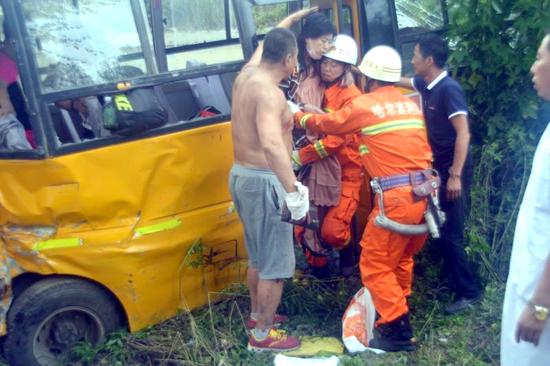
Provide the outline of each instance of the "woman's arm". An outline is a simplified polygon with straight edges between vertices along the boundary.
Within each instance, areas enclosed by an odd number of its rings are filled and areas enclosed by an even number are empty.
[[[294,24],[298,22],[303,18],[312,13],[317,11],[319,7],[313,7],[300,10],[291,14],[282,20],[276,27],[281,28],[290,28]],[[245,66],[256,66],[260,64],[261,57],[263,50],[263,45],[264,44],[260,43],[253,54],[250,59]]]

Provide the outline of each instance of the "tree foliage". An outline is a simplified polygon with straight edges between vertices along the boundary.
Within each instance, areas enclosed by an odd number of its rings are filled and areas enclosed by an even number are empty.
[[[450,61],[452,68],[466,91],[470,108],[470,119],[476,165],[474,186],[472,192],[472,207],[468,231],[471,251],[482,260],[485,275],[502,279],[506,276],[516,218],[528,177],[534,150],[548,119],[544,120],[541,103],[533,89],[529,70],[544,33],[544,28],[550,26],[550,0],[464,0],[451,5],[451,26],[448,35],[454,49]]]

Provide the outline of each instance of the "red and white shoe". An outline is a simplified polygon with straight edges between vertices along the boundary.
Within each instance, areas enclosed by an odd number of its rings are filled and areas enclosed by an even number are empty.
[[[248,349],[249,351],[258,352],[268,351],[269,352],[278,352],[291,351],[296,349],[300,347],[300,342],[298,338],[293,336],[287,335],[285,331],[280,329],[272,328],[269,332],[267,337],[262,340],[257,340],[252,334],[249,336]]]
[[[287,322],[289,319],[287,316],[279,314],[275,314],[274,318],[273,319],[273,326],[276,327],[280,326],[283,323]],[[253,329],[256,327],[257,321],[249,317],[246,321],[246,325],[247,329]]]

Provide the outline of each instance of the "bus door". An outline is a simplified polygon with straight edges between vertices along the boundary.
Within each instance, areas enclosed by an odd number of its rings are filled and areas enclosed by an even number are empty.
[[[394,21],[397,31],[397,42],[396,46],[403,57],[404,75],[412,75],[414,72],[411,62],[416,42],[424,35],[431,33],[442,34],[448,26],[449,21],[446,0],[424,0],[420,1],[406,0],[394,0],[395,17]]]
[[[361,46],[364,52],[377,45],[388,45],[397,49],[401,54],[403,61],[403,75],[410,75],[413,71],[411,61],[415,44],[421,36],[430,33],[443,33],[448,24],[447,0],[356,0],[360,10]]]

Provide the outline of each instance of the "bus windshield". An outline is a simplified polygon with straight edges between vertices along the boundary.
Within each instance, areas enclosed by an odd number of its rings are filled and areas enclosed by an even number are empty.
[[[136,7],[140,10],[138,14],[144,14],[142,1],[120,0],[26,0],[22,2],[27,27],[40,73],[42,92],[51,92],[112,82],[123,79],[144,75],[148,73],[143,50],[135,20]],[[149,29],[145,29],[147,42],[150,41],[151,33]],[[147,27],[148,21],[143,22]]]

